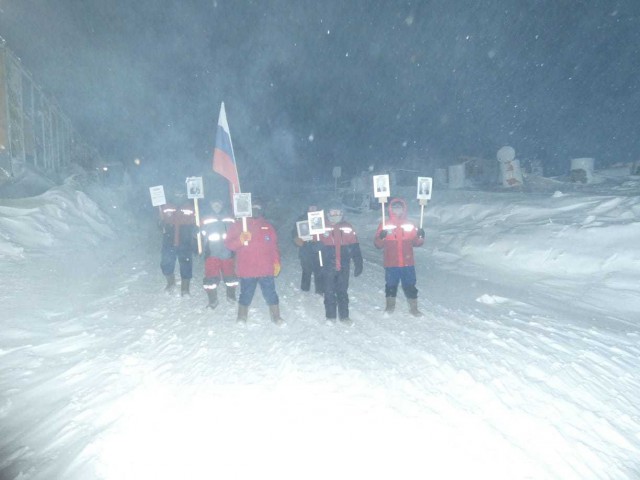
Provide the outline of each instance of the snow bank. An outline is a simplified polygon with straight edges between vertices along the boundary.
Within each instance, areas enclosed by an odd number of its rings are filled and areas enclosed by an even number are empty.
[[[82,192],[67,185],[55,187],[38,196],[21,199],[0,199],[0,256],[20,256],[26,250],[34,250],[46,248],[72,239],[81,244],[96,245],[106,238],[114,238],[114,228],[111,220],[92,199]]]
[[[486,267],[506,270],[569,277],[596,274],[640,274],[640,259],[629,246],[640,236],[640,206],[638,197],[589,196],[556,192],[550,195],[473,193],[454,195],[442,192],[442,200],[428,207],[426,223],[437,231],[437,253],[452,254],[468,262]]]
[[[364,273],[350,284],[353,326],[326,324],[321,296],[300,292],[297,251],[289,237],[292,221],[310,198],[283,198],[267,211],[280,230],[283,269],[277,281],[286,326],[272,326],[263,300],[256,294],[247,326],[235,324],[236,304],[224,302],[214,311],[205,308],[206,294],[193,288],[191,298],[165,293],[159,265],[159,235],[153,226],[154,210],[139,231],[119,222],[113,191],[90,193],[90,199],[69,185],[19,202],[0,201],[0,218],[4,221],[2,247],[8,250],[39,248],[48,241],[47,255],[23,255],[38,261],[0,262],[3,277],[11,287],[0,290],[0,478],[93,480],[97,479],[254,478],[358,478],[625,479],[638,477],[640,452],[639,369],[637,270],[629,253],[636,250],[638,196],[628,191],[553,193],[435,192],[425,220],[427,243],[415,251],[423,319],[412,318],[401,304],[393,316],[385,315],[382,254],[371,244],[380,211],[347,215],[359,232],[365,260]],[[578,273],[595,270],[601,264],[599,295],[583,295],[592,274],[578,279]],[[116,225],[125,234],[105,243],[100,256],[82,246],[112,236]],[[575,277],[575,281],[554,277],[532,286],[533,272],[560,273]],[[617,304],[630,303],[629,312],[616,312]],[[203,273],[203,263],[196,258],[195,275]],[[417,219],[418,207],[412,202],[412,218]]]

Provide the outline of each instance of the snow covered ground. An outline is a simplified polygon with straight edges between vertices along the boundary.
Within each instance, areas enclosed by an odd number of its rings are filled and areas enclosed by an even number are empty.
[[[640,178],[626,176],[583,187],[546,179],[530,182],[527,192],[436,191],[425,213],[426,246],[416,251],[422,320],[408,316],[403,297],[394,316],[384,317],[382,254],[371,245],[380,212],[347,215],[358,231],[365,258],[364,274],[350,283],[353,327],[325,324],[321,296],[299,292],[299,265],[289,234],[295,218],[306,208],[300,199],[290,198],[271,206],[271,218],[281,233],[283,269],[277,283],[286,326],[274,326],[258,292],[246,328],[235,324],[235,306],[223,302],[216,311],[205,310],[205,295],[198,287],[203,267],[198,260],[191,298],[165,294],[159,266],[159,237],[150,208],[146,219],[133,220],[121,211],[123,195],[94,188],[91,198],[69,185],[54,188],[37,197],[0,201],[0,326],[0,479],[189,479],[232,478],[325,479],[329,478],[538,479],[640,479],[640,254]]]

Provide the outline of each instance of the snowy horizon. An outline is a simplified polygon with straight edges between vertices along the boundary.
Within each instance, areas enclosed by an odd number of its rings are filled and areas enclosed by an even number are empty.
[[[0,347],[0,479],[30,479],[323,478],[554,479],[632,479],[640,477],[640,328],[638,323],[640,267],[637,244],[640,233],[640,177],[612,173],[584,186],[551,179],[528,179],[526,191],[445,190],[436,186],[425,213],[426,243],[415,251],[421,319],[412,318],[400,293],[396,314],[384,316],[384,275],[381,252],[372,246],[380,211],[346,214],[358,233],[365,261],[363,276],[349,280],[352,326],[326,324],[321,297],[299,290],[300,269],[290,230],[310,200],[321,205],[329,193],[319,190],[271,202],[267,215],[278,231],[283,270],[276,280],[285,326],[275,326],[259,293],[252,302],[247,327],[235,324],[236,305],[223,302],[214,312],[205,308],[207,298],[200,287],[203,259],[196,259],[190,298],[166,294],[160,267],[160,238],[151,204],[134,218],[128,191],[65,183],[32,198],[0,199],[0,271],[3,278]],[[393,191],[409,201],[416,196],[413,189]],[[414,200],[409,214],[417,222],[420,210]]]

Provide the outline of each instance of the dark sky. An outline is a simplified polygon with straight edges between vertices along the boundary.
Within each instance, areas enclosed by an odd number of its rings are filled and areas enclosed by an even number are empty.
[[[506,144],[512,145],[520,158],[541,158],[549,174],[565,173],[571,157],[593,156],[599,166],[640,158],[639,122],[640,112],[640,1],[595,0],[503,1],[282,0],[258,1],[228,0],[0,0],[0,34],[42,87],[56,97],[84,138],[109,158],[133,159],[137,155],[156,165],[201,164],[210,162],[220,102],[225,102],[241,178],[278,171],[288,178],[330,174],[332,165],[342,165],[346,172],[355,172],[369,165],[420,165],[425,174],[464,155],[494,158],[496,150]]]

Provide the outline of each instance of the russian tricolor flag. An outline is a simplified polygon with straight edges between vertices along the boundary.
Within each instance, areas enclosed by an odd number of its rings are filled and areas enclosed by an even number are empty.
[[[218,122],[216,137],[216,141],[213,158],[213,170],[227,179],[230,183],[230,192],[232,197],[234,193],[241,193],[236,164],[224,104],[222,101]]]

